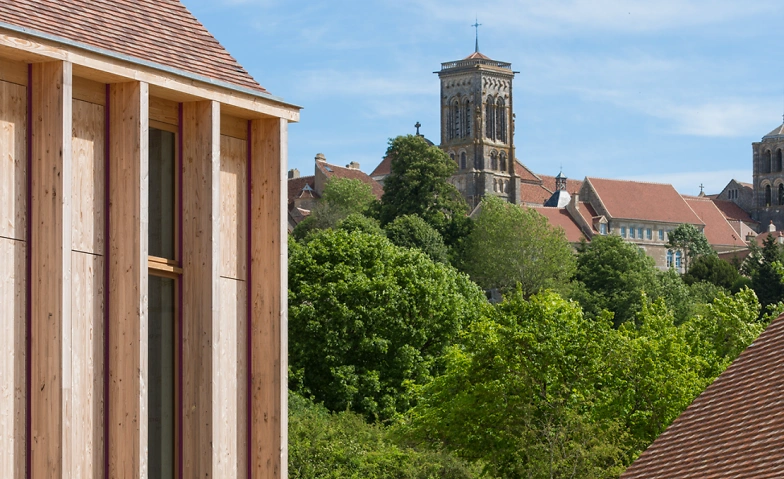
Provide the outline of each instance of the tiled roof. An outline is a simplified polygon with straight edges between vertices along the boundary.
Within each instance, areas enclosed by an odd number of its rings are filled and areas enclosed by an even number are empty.
[[[465,60],[469,60],[478,59],[487,60],[491,60],[490,58],[483,54],[477,51],[463,59]]]
[[[594,217],[598,216],[592,205],[588,202],[584,202],[580,201],[577,206],[578,206],[578,211],[581,216],[594,232],[599,232],[598,231],[593,222]]]
[[[383,189],[381,185],[365,173],[358,169],[348,168],[317,161],[316,164],[316,168],[318,168],[323,172],[326,177],[331,178],[335,177],[338,178],[357,179],[371,186],[371,191],[379,200],[383,194]]]
[[[763,139],[770,137],[784,136],[784,124],[782,124],[763,137]]]
[[[542,205],[552,196],[552,192],[543,187],[541,184],[521,183],[520,186],[520,195],[521,203],[532,205]]]
[[[551,225],[562,228],[568,241],[571,243],[579,243],[584,236],[580,228],[571,217],[565,208],[541,207],[533,207],[534,210],[546,217]]]
[[[594,178],[586,178],[586,181],[592,185],[611,218],[630,219],[674,223],[689,223],[701,226],[702,221],[697,217],[678,192],[669,184],[648,183],[623,180],[614,180]]]
[[[288,198],[289,210],[292,206],[295,199],[299,198],[306,185],[310,187],[314,197],[318,196],[314,190],[315,184],[315,176],[305,176],[303,177],[288,179],[287,186],[288,184]]]
[[[515,175],[519,177],[523,182],[529,182],[542,183],[542,179],[537,175],[535,174],[518,160],[515,160],[514,165],[514,169]]]
[[[784,317],[780,316],[718,377],[622,475],[620,479],[703,479],[736,478],[772,479],[784,477],[784,400],[781,395],[784,390]]]
[[[567,178],[566,183],[566,188],[567,192],[571,194],[579,191],[582,186],[582,180],[579,180]],[[541,179],[545,187],[553,191],[556,189],[556,184],[555,177],[547,175],[538,175]]]
[[[262,92],[266,92],[185,7],[179,0],[14,0],[0,2],[0,22],[6,23],[93,47],[99,48],[179,70]]]
[[[749,189],[753,189],[753,184],[744,182],[736,182],[740,185],[744,187]]]
[[[724,215],[729,220],[736,220],[751,223],[759,223],[750,217],[748,213],[741,208],[734,202],[727,200],[723,200],[713,199],[713,201],[716,206]]]
[[[370,176],[372,177],[389,175],[391,172],[391,164],[392,160],[391,156],[386,156],[382,161],[373,171]]]
[[[774,232],[765,231],[765,232],[758,234],[755,238],[756,243],[761,247],[763,246],[765,239],[769,236],[773,236],[778,239],[779,243],[784,243],[784,231],[772,231]]]
[[[711,245],[738,246],[742,247],[745,246],[745,239],[740,237],[728,222],[724,215],[717,207],[713,201],[709,199],[692,196],[683,196],[687,203],[705,225],[704,232],[706,238]]]

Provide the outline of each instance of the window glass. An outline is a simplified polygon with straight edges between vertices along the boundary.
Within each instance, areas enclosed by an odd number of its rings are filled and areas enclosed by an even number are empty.
[[[607,234],[607,225],[603,223],[600,223],[600,234],[605,235]]]
[[[673,252],[670,250],[668,250],[666,254],[666,264],[667,268],[671,268],[673,265]]]
[[[658,236],[659,240],[663,241],[664,239],[664,231],[663,229],[659,229],[658,232]]]
[[[621,237],[625,238],[627,236],[626,231],[626,227],[621,225],[620,232]]]
[[[633,239],[634,237],[635,239],[635,229],[636,228],[633,227],[629,228],[629,237]]]
[[[167,278],[150,275],[148,284],[149,292],[148,351],[149,372],[148,377],[148,434],[149,476],[155,478],[174,478],[175,409],[175,280]]]
[[[675,265],[677,269],[680,269],[681,268],[682,260],[682,255],[680,251],[679,251],[675,253]]]
[[[639,239],[643,239],[643,228],[638,228],[638,237]]]
[[[653,239],[652,238],[652,229],[650,228],[649,227],[646,231],[646,238],[649,240]]]
[[[149,230],[148,237],[149,255],[175,260],[175,240],[175,134],[171,132],[149,128]]]

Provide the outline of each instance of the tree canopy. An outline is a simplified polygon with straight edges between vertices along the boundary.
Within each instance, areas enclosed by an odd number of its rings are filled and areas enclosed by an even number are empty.
[[[463,247],[463,258],[462,267],[472,279],[485,289],[497,288],[502,291],[510,291],[519,284],[524,294],[529,295],[548,287],[557,287],[567,282],[574,272],[575,264],[574,253],[562,230],[551,226],[547,220],[533,209],[511,204],[493,196],[482,199],[481,208],[472,231],[466,238]]]
[[[374,203],[376,199],[372,192],[371,186],[357,179],[341,178],[331,178],[325,185],[321,199],[311,212],[309,216],[296,226],[293,233],[295,238],[302,239],[311,231],[335,227],[340,221],[353,214],[366,214]]]
[[[708,242],[704,234],[695,226],[691,224],[685,223],[680,225],[668,233],[668,240],[667,247],[676,250],[680,250],[684,252],[684,270],[688,272],[690,263],[697,257],[705,255],[713,255],[715,252]]]
[[[439,359],[463,327],[474,320],[487,303],[481,290],[464,275],[449,266],[434,262],[417,250],[397,247],[383,236],[329,229],[310,235],[306,244],[290,242],[289,273],[289,336],[290,388],[314,398],[333,411],[353,410],[373,419],[388,419],[412,406],[415,401],[417,388],[428,382],[439,369]]]
[[[434,261],[449,264],[448,251],[441,235],[432,227],[417,215],[405,215],[397,218],[385,227],[386,236],[394,244],[401,247],[416,248],[427,254]]]

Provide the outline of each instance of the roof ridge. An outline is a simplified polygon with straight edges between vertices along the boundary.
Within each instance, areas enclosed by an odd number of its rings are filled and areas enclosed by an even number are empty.
[[[673,185],[670,183],[647,181],[633,180],[613,178],[589,177],[586,176],[586,179],[593,179],[606,181],[628,182],[633,183],[646,184],[664,186],[669,186],[675,189]]]

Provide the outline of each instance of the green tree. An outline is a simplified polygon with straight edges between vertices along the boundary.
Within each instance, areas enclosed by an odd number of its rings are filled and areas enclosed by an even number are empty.
[[[740,276],[737,268],[730,263],[721,259],[716,255],[705,255],[695,258],[688,270],[683,276],[684,281],[690,285],[696,282],[703,281],[709,282],[728,290],[731,289]]]
[[[525,295],[533,294],[544,288],[560,287],[570,279],[575,270],[574,254],[562,229],[551,226],[547,219],[533,209],[507,203],[496,197],[487,197],[482,200],[480,213],[471,232],[465,240],[462,267],[478,284],[487,289],[497,288],[504,292],[512,290],[519,284]]]
[[[454,245],[467,231],[469,221],[466,217],[467,206],[456,187],[448,181],[456,168],[454,161],[438,147],[429,145],[423,138],[412,134],[391,139],[386,154],[392,158],[390,175],[384,181],[384,191],[378,213],[382,225],[386,225],[399,216],[416,214],[438,231],[448,245]]]
[[[426,254],[434,261],[449,264],[448,250],[440,234],[420,217],[416,215],[404,215],[397,218],[385,227],[385,231],[387,236],[392,243],[398,246],[410,248],[417,248]]]
[[[381,229],[380,225],[376,219],[368,217],[358,213],[352,213],[337,223],[337,228],[348,232],[352,232],[357,231],[373,235],[385,235],[384,230]]]
[[[674,250],[680,250],[684,252],[684,270],[688,272],[690,263],[697,257],[705,255],[712,255],[716,253],[711,247],[703,233],[698,228],[691,224],[681,224],[677,227],[668,233],[668,240],[667,247]]]
[[[290,479],[385,479],[389,478],[408,479],[471,479],[479,477],[479,467],[446,453],[425,451],[397,445],[385,427],[378,424],[368,424],[361,415],[348,411],[333,413],[294,392],[289,393],[289,416],[288,443],[289,475]]]
[[[769,306],[784,300],[784,275],[782,269],[784,262],[784,250],[773,235],[768,235],[763,242],[763,247],[759,248],[753,241],[750,245],[750,253],[743,266],[743,270],[751,279],[751,286],[764,310]]]
[[[351,410],[361,413],[370,419],[389,419],[413,406],[417,396],[417,388],[428,382],[439,369],[439,360],[447,346],[452,344],[461,328],[475,319],[487,303],[481,290],[464,275],[447,265],[435,263],[419,251],[395,246],[383,236],[337,230],[324,230],[309,236],[305,244],[290,242],[289,271],[289,341],[290,387],[314,398],[333,411]]]
[[[623,467],[623,443],[625,436],[618,419],[594,414],[596,402],[602,398],[607,350],[603,345],[617,333],[607,320],[586,320],[575,303],[565,301],[553,292],[544,292],[526,299],[519,290],[491,311],[491,315],[469,325],[463,335],[462,346],[449,349],[446,372],[424,388],[422,401],[411,411],[409,422],[401,426],[401,434],[413,442],[447,448],[468,459],[486,461],[486,472],[502,477],[552,478],[567,477],[592,479],[618,477]]]
[[[599,317],[604,310],[613,312],[615,326],[634,319],[636,313],[642,309],[644,293],[656,299],[660,287],[657,278],[657,271],[653,260],[635,246],[614,235],[601,236],[597,234],[590,243],[583,242],[578,248],[577,265],[575,276],[576,283],[571,294],[572,298],[580,302],[586,314],[592,317]]]
[[[357,179],[339,178],[332,178],[325,185],[322,197],[309,216],[295,227],[293,234],[295,238],[302,239],[311,231],[335,227],[339,222],[352,214],[367,214],[376,200],[372,192],[371,186]]]

